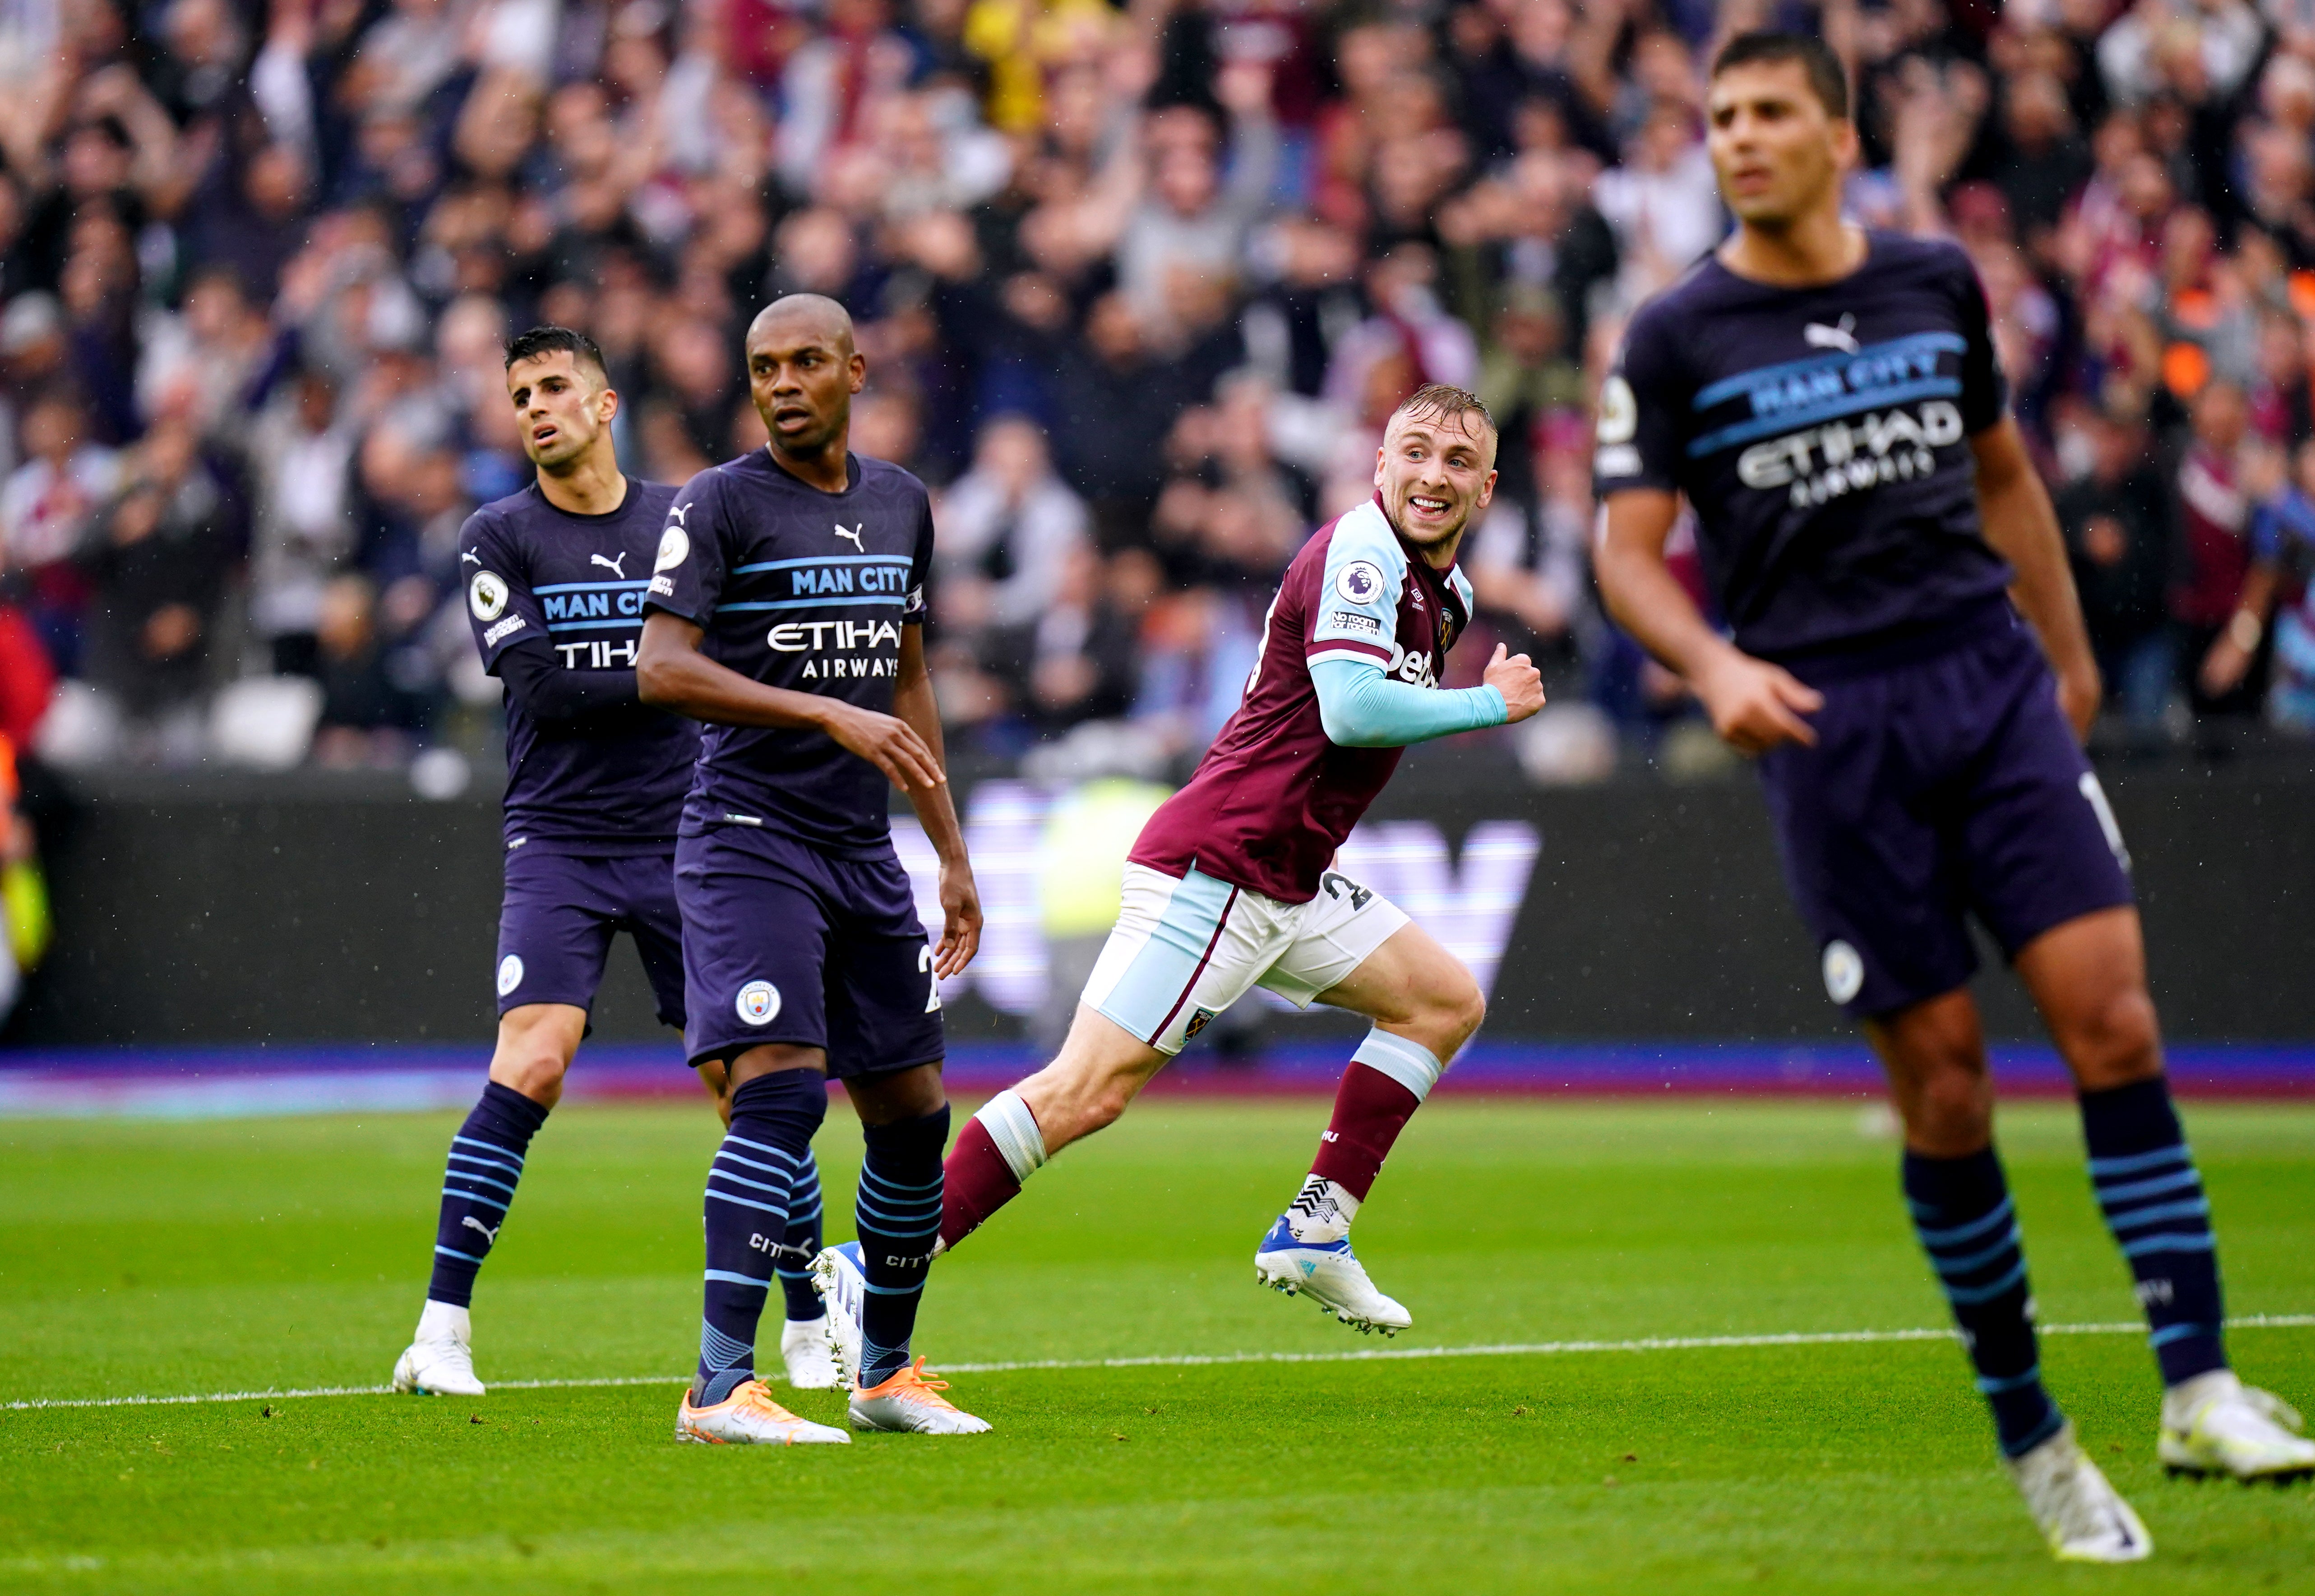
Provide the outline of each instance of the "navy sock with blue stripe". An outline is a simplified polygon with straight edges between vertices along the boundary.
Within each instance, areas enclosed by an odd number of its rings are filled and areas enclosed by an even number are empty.
[[[2166,1386],[2228,1366],[2222,1338],[2222,1300],[2208,1202],[2163,1076],[2081,1095],[2080,1104],[2092,1180],[2103,1213],[2135,1277],[2137,1297],[2150,1324],[2151,1339]]]
[[[867,1290],[863,1308],[862,1388],[873,1388],[908,1363],[915,1318],[940,1226],[944,1184],[943,1155],[950,1125],[947,1105],[922,1118],[863,1129],[865,1154],[856,1202],[856,1223]]]
[[[499,1083],[490,1082],[452,1142],[447,1164],[429,1300],[464,1308],[470,1306],[475,1279],[495,1240],[512,1201],[531,1139],[549,1114],[548,1108]]]
[[[705,1408],[724,1401],[738,1386],[755,1378],[754,1357],[758,1330],[773,1276],[775,1259],[787,1231],[793,1184],[810,1156],[810,1142],[827,1113],[825,1077],[816,1069],[793,1068],[749,1079],[732,1094],[730,1126],[709,1170],[704,1201],[706,1251],[700,1362],[694,1384],[693,1404]]]
[[[1957,1158],[1935,1157],[1908,1150],[1903,1158],[1903,1186],[1918,1234],[1943,1287],[1977,1375],[1976,1386],[1990,1405],[2003,1454],[2019,1457],[2057,1432],[2063,1420],[2042,1385],[2021,1236],[1999,1157],[1991,1148]]]
[[[782,1250],[775,1269],[784,1294],[785,1319],[808,1322],[823,1317],[824,1308],[811,1278],[810,1266],[822,1247],[824,1210],[816,1158],[808,1153],[791,1186],[789,1213]]]

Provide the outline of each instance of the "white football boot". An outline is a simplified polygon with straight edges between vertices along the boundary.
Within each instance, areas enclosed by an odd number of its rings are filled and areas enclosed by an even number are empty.
[[[861,1366],[862,1319],[866,1284],[856,1242],[847,1242],[822,1250],[812,1265],[814,1284],[821,1298],[824,1309],[825,1344],[841,1384],[849,1385],[856,1380]]]
[[[849,1401],[849,1418],[855,1429],[865,1432],[901,1432],[945,1435],[977,1434],[990,1431],[989,1423],[958,1409],[939,1393],[948,1388],[948,1382],[925,1377],[923,1357],[917,1358],[912,1365],[903,1366],[874,1388],[855,1391]]]
[[[486,1393],[473,1367],[469,1309],[430,1300],[425,1304],[413,1341],[398,1360],[394,1370],[393,1388],[397,1393],[480,1396]]]
[[[1347,1237],[1325,1242],[1305,1241],[1293,1235],[1288,1216],[1282,1215],[1259,1245],[1255,1259],[1257,1281],[1288,1295],[1308,1295],[1323,1311],[1363,1334],[1379,1331],[1388,1336],[1411,1326],[1411,1315],[1404,1306],[1378,1290],[1353,1251]]]
[[[2171,1473],[2199,1476],[2223,1475],[2242,1481],[2271,1480],[2279,1483],[2315,1475],[2315,1443],[2303,1436],[2304,1420],[2295,1409],[2268,1392],[2243,1385],[2232,1370],[2221,1369],[2186,1380],[2165,1392],[2157,1454]]]
[[[809,1320],[786,1320],[781,1336],[781,1352],[788,1385],[796,1389],[834,1389],[839,1385],[839,1373],[829,1352],[827,1315]]]
[[[749,1380],[738,1386],[723,1402],[703,1408],[693,1405],[691,1390],[687,1389],[679,1405],[674,1437],[679,1441],[710,1444],[849,1444],[850,1437],[844,1431],[802,1418],[777,1404],[762,1380]]]
[[[2051,1438],[2019,1458],[2004,1462],[2055,1556],[2063,1562],[2120,1563],[2142,1560],[2152,1553],[2152,1542],[2142,1521],[2079,1445],[2070,1421]]]

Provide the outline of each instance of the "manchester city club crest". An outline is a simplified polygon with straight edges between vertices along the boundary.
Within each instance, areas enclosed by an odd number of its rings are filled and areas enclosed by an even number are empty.
[[[757,980],[745,984],[737,994],[735,1006],[739,1018],[750,1026],[758,1026],[770,1023],[780,1011],[782,1001],[778,989],[767,980]]]

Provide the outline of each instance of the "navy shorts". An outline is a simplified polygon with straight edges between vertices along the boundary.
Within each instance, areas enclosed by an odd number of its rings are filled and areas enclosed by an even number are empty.
[[[681,925],[669,854],[592,858],[519,848],[506,856],[504,892],[498,943],[496,985],[500,1014],[522,1005],[554,1002],[591,1010],[615,932],[625,930],[634,937],[662,1023],[679,1027],[685,1023]]]
[[[1965,921],[1974,913],[2009,957],[2054,926],[2133,900],[2124,844],[2098,782],[2056,701],[2054,679],[2034,636],[2007,607],[1947,651],[1858,675],[1823,666],[1794,669],[1824,695],[1814,748],[1785,745],[1764,756],[1760,766],[1790,890],[1817,945],[1827,995],[1853,1018],[1882,1015],[1963,987],[1979,967]]]
[[[829,1076],[848,1078],[940,1061],[945,1052],[943,1023],[930,945],[907,873],[893,853],[862,861],[837,858],[767,829],[724,827],[679,840],[675,887],[684,922],[683,949],[689,1017],[685,1042],[692,1063],[727,1060],[756,1045],[782,1043],[825,1049]]]

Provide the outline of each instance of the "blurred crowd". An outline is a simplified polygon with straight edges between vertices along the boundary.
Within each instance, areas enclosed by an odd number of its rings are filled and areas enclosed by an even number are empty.
[[[1503,424],[1502,486],[1464,555],[1482,614],[1454,657],[1461,686],[1500,640],[1539,658],[1554,705],[1503,740],[1539,780],[1581,780],[1644,758],[1708,758],[1683,692],[1603,621],[1588,579],[1590,396],[1628,312],[1713,245],[1725,226],[1702,146],[1703,64],[1727,32],[1770,22],[1821,30],[1853,66],[1866,155],[1850,201],[1863,221],[1957,237],[1984,276],[2022,420],[2054,488],[2114,704],[2110,733],[2134,747],[2223,746],[2231,726],[2315,727],[2315,622],[2302,574],[2315,544],[2315,0],[5,0],[0,23],[0,673],[59,682],[33,744],[54,762],[400,764],[430,745],[479,745],[497,712],[456,603],[456,531],[469,510],[528,480],[500,370],[510,332],[547,320],[587,328],[609,355],[626,468],[670,483],[764,440],[737,359],[746,319],[773,295],[811,288],[851,307],[872,371],[853,440],[934,484],[940,535],[931,652],[953,740],[989,757],[1158,770],[1203,747],[1237,701],[1278,572],[1314,527],[1364,497],[1381,419],[1424,381],[1475,387]]]

